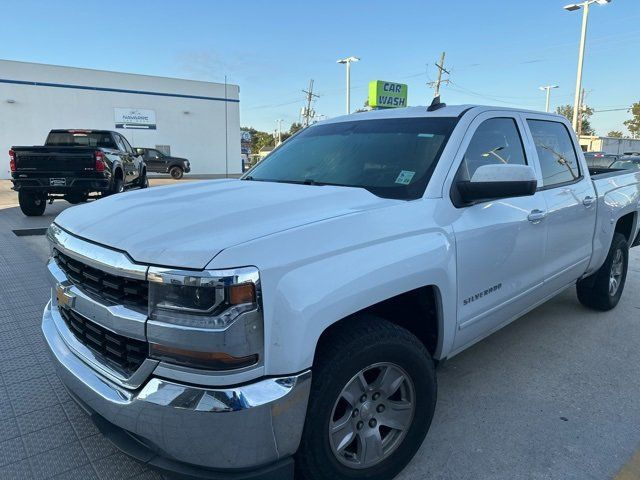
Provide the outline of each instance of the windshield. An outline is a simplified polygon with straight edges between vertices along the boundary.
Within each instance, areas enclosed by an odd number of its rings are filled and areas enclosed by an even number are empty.
[[[640,170],[640,159],[636,160],[638,161],[625,160],[621,161],[617,161],[612,164],[610,168],[617,169],[627,169]]]
[[[318,125],[307,128],[275,150],[243,178],[246,180],[335,185],[364,188],[381,197],[403,199],[414,199],[422,196],[433,170],[451,132],[458,119],[454,117],[435,118],[412,118],[352,121]]]
[[[48,136],[45,145],[50,146],[78,146],[95,147],[117,149],[117,148],[112,139],[111,135],[107,132],[100,133],[98,132],[51,132]]]

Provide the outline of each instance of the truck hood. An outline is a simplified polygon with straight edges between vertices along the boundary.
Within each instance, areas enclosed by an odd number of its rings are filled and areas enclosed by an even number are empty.
[[[382,199],[361,188],[301,185],[267,182],[230,180],[196,182],[138,190],[112,196],[65,210],[56,218],[55,223],[72,234],[96,243],[127,252],[135,262],[173,267],[202,269],[219,253],[226,248],[275,233],[339,216],[381,207],[398,201]]]

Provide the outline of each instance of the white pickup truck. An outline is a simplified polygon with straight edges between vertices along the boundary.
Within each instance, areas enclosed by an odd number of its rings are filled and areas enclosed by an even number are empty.
[[[292,137],[241,179],[200,182],[130,192],[65,210],[50,227],[52,297],[44,312],[42,326],[59,376],[73,397],[121,449],[149,465],[195,477],[223,479],[286,478],[296,474],[310,480],[391,479],[411,460],[429,430],[436,402],[436,366],[571,286],[577,286],[578,300],[587,307],[605,311],[616,306],[624,288],[630,246],[637,245],[640,172],[617,170],[589,171],[569,123],[558,115],[491,107],[437,105],[367,112],[321,122]]]

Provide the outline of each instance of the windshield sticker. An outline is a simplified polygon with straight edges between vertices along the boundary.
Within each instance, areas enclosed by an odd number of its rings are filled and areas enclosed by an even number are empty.
[[[414,171],[406,171],[402,170],[399,174],[395,181],[395,183],[404,185],[408,185],[414,177],[415,173]]]

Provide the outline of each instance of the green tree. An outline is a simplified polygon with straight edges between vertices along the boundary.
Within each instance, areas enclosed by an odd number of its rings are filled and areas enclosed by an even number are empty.
[[[246,130],[250,133],[252,137],[251,142],[251,154],[257,154],[262,147],[269,146],[275,146],[275,142],[272,134],[267,132],[260,131],[252,127],[242,127],[242,130]]]
[[[369,101],[370,100],[366,99],[362,108],[357,109],[352,113],[358,113],[368,111],[372,109],[369,106]]]
[[[290,127],[288,132],[283,132],[281,136],[283,142],[303,128],[302,124],[298,122],[293,122]]]
[[[631,110],[632,118],[624,122],[624,124],[627,128],[631,134],[632,138],[640,138],[640,102],[636,102],[631,106]]]
[[[291,134],[294,134],[303,129],[303,127],[302,123],[297,122],[293,122],[289,130],[290,135]]]
[[[613,130],[615,131],[610,131],[607,135],[607,137],[617,138],[621,138],[623,137],[623,133],[621,131]]]
[[[590,123],[590,118],[593,114],[593,110],[591,107],[585,106],[582,116],[582,122],[581,135],[594,135],[595,131]],[[567,105],[557,106],[556,113],[564,116],[572,122],[573,116],[573,112],[574,110],[572,105],[568,104]]]

